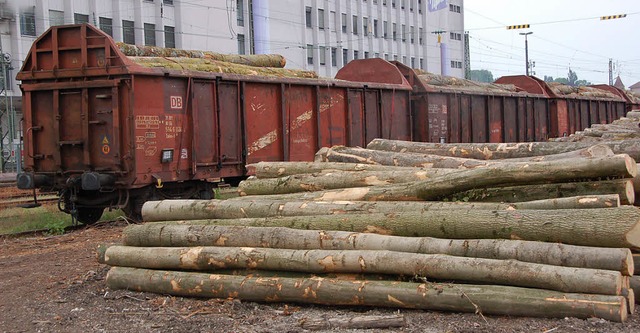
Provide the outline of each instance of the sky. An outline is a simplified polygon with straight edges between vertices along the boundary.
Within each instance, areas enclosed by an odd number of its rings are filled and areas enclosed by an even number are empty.
[[[634,0],[465,0],[464,5],[465,30],[469,31],[470,43],[471,70],[483,69],[490,70],[495,78],[506,75],[514,75],[525,74],[525,38],[519,33],[532,31],[528,38],[529,61],[536,61],[533,70],[536,76],[542,79],[545,75],[555,77],[567,77],[569,68],[575,72],[579,79],[584,79],[594,83],[609,83],[609,58],[614,62],[614,79],[619,75],[627,88],[640,80],[640,1]],[[530,29],[506,30],[507,25],[530,24]],[[626,18],[610,20],[600,20],[600,16],[613,15],[627,14]]]

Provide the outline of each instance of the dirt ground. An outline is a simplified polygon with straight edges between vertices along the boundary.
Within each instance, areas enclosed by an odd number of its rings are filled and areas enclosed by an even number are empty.
[[[379,330],[363,330],[363,332],[610,332],[640,332],[639,315],[631,316],[629,321],[623,324],[596,319],[583,320],[572,318],[556,319],[514,318],[468,314],[370,308],[342,308],[288,304],[263,304],[233,300],[192,299],[134,292],[108,290],[104,280],[109,267],[96,263],[94,248],[101,243],[117,243],[125,222],[112,222],[88,227],[59,236],[29,236],[0,238],[0,331],[5,332],[256,332],[304,332],[299,323],[304,319],[399,314],[404,315],[407,324],[402,328]],[[331,332],[356,332],[342,329]]]

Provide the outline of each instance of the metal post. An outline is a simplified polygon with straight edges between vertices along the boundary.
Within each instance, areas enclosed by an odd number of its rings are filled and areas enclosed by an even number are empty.
[[[613,86],[613,67],[612,58],[610,58],[609,61],[609,85]]]
[[[519,34],[525,36],[525,57],[526,71],[526,75],[529,76],[529,68],[530,68],[528,56],[528,41],[527,36],[533,33],[534,32],[528,32],[524,33],[521,33]]]

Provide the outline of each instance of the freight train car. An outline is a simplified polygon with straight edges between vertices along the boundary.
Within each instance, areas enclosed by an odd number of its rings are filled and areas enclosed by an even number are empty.
[[[414,140],[424,142],[452,142],[456,143],[469,142],[479,143],[492,142],[514,142],[545,141],[549,136],[550,121],[549,116],[549,101],[546,95],[538,93],[527,93],[513,86],[489,83],[481,83],[463,79],[440,76],[412,69],[398,62],[394,63],[413,87],[412,99],[413,125]]]
[[[396,67],[380,59],[352,63],[343,69],[336,79],[307,79],[228,74],[201,71],[145,67],[124,55],[109,36],[92,25],[53,26],[35,41],[17,78],[21,81],[24,104],[24,171],[18,175],[17,184],[21,189],[46,188],[59,191],[61,209],[86,224],[97,221],[106,207],[121,207],[130,216],[138,219],[142,203],[147,200],[169,198],[211,198],[213,188],[222,180],[233,183],[245,176],[245,165],[252,162],[311,160],[319,147],[337,145],[363,146],[374,137],[411,140],[410,86]],[[349,81],[348,77],[369,74],[374,67],[376,75],[367,75],[366,83]]]
[[[529,93],[542,94],[548,98],[549,102],[550,133],[549,137],[560,137],[569,135],[598,123],[605,124],[624,116],[627,105],[627,101],[622,97],[608,91],[594,87],[574,87],[553,83],[547,83],[535,77],[520,75],[515,76],[505,76],[498,79],[495,83],[506,84],[511,84]]]

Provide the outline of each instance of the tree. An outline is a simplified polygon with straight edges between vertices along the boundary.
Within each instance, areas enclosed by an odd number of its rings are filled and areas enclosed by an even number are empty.
[[[494,82],[494,78],[492,72],[488,70],[483,69],[481,70],[471,70],[471,72],[470,79],[474,81],[491,83]]]
[[[576,73],[569,68],[568,77],[567,76],[568,82],[568,84],[571,86],[576,86],[576,81],[578,81],[578,77]]]
[[[544,75],[544,82],[554,82],[554,78],[551,76]]]

